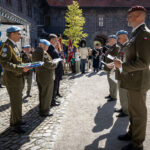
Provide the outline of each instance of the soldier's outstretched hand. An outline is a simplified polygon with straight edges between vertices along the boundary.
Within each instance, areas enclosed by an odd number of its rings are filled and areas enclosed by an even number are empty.
[[[23,71],[26,72],[32,69],[33,68],[28,67],[24,67]]]

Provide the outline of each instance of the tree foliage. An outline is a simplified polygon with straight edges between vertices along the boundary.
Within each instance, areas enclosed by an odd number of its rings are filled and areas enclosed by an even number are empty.
[[[73,0],[73,2],[70,6],[69,4],[68,7],[65,17],[66,23],[66,28],[64,32],[64,34],[68,39],[70,38],[72,40],[73,46],[78,47],[78,45],[80,41],[82,38],[86,38],[87,36],[87,34],[85,33],[83,33],[83,27],[85,23],[85,18],[83,16],[82,9],[79,8],[79,6],[78,2],[77,2]],[[63,40],[64,43],[67,47],[69,40]]]

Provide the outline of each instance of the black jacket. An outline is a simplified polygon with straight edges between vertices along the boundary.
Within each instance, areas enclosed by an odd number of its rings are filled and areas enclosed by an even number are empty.
[[[61,56],[57,49],[55,49],[55,47],[51,45],[50,44],[48,51],[47,49],[47,53],[53,58],[51,59],[61,58]],[[55,73],[57,79],[57,76],[61,77],[63,74],[63,66],[62,61],[60,61],[56,69],[55,68]]]

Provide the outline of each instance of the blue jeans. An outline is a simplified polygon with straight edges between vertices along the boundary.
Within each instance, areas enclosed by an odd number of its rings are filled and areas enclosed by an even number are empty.
[[[85,69],[86,59],[81,59],[81,72],[84,73],[85,73]]]

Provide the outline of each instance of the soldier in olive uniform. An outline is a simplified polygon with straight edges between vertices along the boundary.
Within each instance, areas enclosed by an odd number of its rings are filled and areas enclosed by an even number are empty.
[[[128,116],[128,105],[127,90],[120,87],[120,79],[121,81],[120,73],[119,69],[116,69],[115,74],[116,74],[116,78],[118,81],[119,97],[120,101],[121,109],[117,109],[114,111],[120,113],[116,116],[118,117],[124,117]],[[121,30],[116,33],[118,42],[121,44],[120,51],[118,55],[118,58],[123,62],[125,62],[126,44],[127,46],[128,40],[128,32],[124,30]]]
[[[123,63],[119,60],[114,60],[115,66],[120,69],[121,75],[121,87],[127,89],[128,91],[128,107],[130,124],[128,133],[124,134],[126,135],[121,135],[117,138],[120,140],[131,141],[128,145],[122,148],[122,150],[143,150],[143,143],[145,139],[146,130],[147,118],[146,96],[147,91],[150,87],[150,72],[149,68],[150,60],[150,30],[146,27],[145,22],[146,14],[146,10],[144,7],[140,6],[135,6],[128,10],[128,24],[133,28],[132,33],[127,46],[126,55],[126,59]]]
[[[17,42],[21,39],[20,28],[15,26],[13,26],[7,29],[7,33],[8,39],[3,44],[0,49],[0,62],[4,70],[4,72],[3,79],[7,89],[8,93],[10,97],[11,111],[10,125],[13,127],[14,127],[14,131],[18,133],[23,133],[26,131],[20,126],[23,124],[22,119],[22,92],[24,84],[23,76],[23,72],[26,72],[30,69],[27,67],[23,68],[21,65],[22,61],[20,56],[20,52],[16,44],[16,42]]]
[[[110,47],[105,54],[105,62],[108,64],[113,63],[113,60],[112,60],[106,57],[109,55],[114,56],[114,57],[118,55],[120,47],[119,49],[119,46],[115,43],[117,43],[117,39],[116,35],[110,35],[108,38],[108,40]],[[108,99],[108,101],[113,101],[117,99],[117,84],[111,79],[110,78],[111,69],[107,66],[105,64],[104,69],[107,73],[107,77],[109,85],[109,95],[104,98]]]
[[[57,63],[53,62],[52,58],[50,56],[47,52],[48,48],[50,44],[49,41],[45,40],[46,39],[41,39],[40,42],[39,47],[33,52],[32,57],[33,62],[39,61],[43,61],[45,63],[40,67],[35,68],[36,74],[36,78],[39,91],[39,102],[40,100],[39,108],[40,112],[39,112],[41,116],[52,116],[52,113],[49,112],[52,99],[53,94],[53,90],[55,77],[55,68],[57,67]]]
[[[21,54],[22,58],[22,62],[24,63],[28,63],[32,62],[32,55],[30,54],[31,48],[31,46],[30,45],[26,45],[22,47],[23,50]],[[27,72],[23,73],[25,81],[27,81],[27,88],[26,97],[25,95],[26,99],[28,97],[32,97],[30,94],[31,90],[32,80],[32,76],[33,70],[32,69]]]

